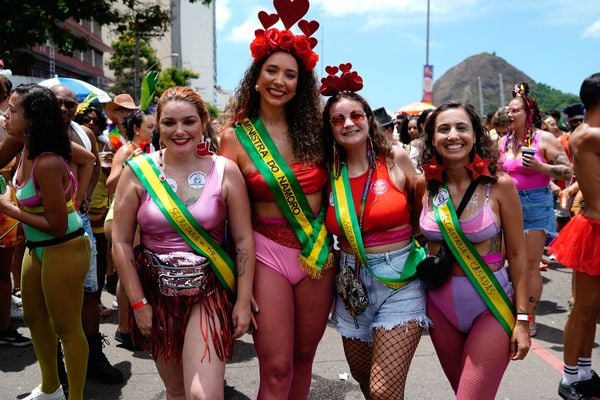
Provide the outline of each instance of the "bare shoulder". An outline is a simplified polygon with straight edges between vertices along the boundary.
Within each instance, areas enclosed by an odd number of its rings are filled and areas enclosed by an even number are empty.
[[[220,134],[220,154],[225,157],[237,162],[241,149],[241,145],[237,136],[233,128],[229,127],[222,130]]]
[[[560,143],[558,139],[551,133],[547,131],[541,130],[538,129],[536,134],[540,135],[540,139],[541,143],[548,143],[554,145],[560,145]]]
[[[517,192],[515,183],[511,177],[507,174],[502,172],[498,174],[498,179],[494,187],[495,190],[492,191],[492,196],[498,198],[503,198],[509,195],[513,195]]]
[[[569,146],[580,151],[588,151],[597,152],[600,146],[600,127],[593,127],[586,123],[582,123],[571,135],[569,142]]]

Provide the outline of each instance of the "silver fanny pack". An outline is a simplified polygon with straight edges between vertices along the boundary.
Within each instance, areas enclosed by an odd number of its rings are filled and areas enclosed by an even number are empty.
[[[207,275],[210,271],[210,266],[209,262],[206,258],[193,253],[185,252],[174,252],[166,254],[156,254],[144,248],[144,254],[152,268],[157,280],[160,294],[166,296],[193,296],[198,294],[206,289],[207,279]]]

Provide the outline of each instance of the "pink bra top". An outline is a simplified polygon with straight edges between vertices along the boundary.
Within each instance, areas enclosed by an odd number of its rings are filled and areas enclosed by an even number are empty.
[[[490,239],[499,233],[501,229],[496,222],[489,201],[489,197],[491,190],[491,184],[487,184],[486,197],[483,205],[475,215],[465,220],[460,220],[460,225],[468,240],[474,243],[480,243]],[[434,217],[433,210],[429,213],[429,199],[425,202],[420,217],[420,229],[422,234],[430,241],[439,242],[443,241],[443,237],[437,224]]]
[[[222,185],[225,165],[227,159],[221,156],[213,156],[213,163],[210,169],[203,189],[198,200],[192,205],[187,208],[196,220],[218,243],[222,243],[224,238],[227,214],[226,206],[222,196]],[[142,196],[140,206],[137,213],[137,218],[140,228],[140,235],[141,243],[146,247],[159,254],[179,251],[192,252],[192,250],[180,235],[176,232],[146,191]]]
[[[508,135],[506,135],[501,139],[500,146],[500,154],[499,161],[503,169],[513,180],[516,186],[517,190],[529,190],[548,186],[552,177],[537,171],[523,167],[521,158],[513,159],[506,159],[505,154],[506,143]],[[539,139],[541,136],[537,130],[534,135],[531,147],[535,148],[534,158],[541,163],[545,163],[546,161],[541,153],[538,145]]]

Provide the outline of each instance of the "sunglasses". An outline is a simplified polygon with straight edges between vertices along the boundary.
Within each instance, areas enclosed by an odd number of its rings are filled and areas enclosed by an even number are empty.
[[[72,109],[76,107],[77,106],[77,102],[70,100],[60,100],[59,98],[58,102],[60,106],[63,106],[68,109]]]
[[[99,125],[99,120],[97,119],[93,119],[85,117],[84,119],[83,117],[83,122],[84,124],[95,125]]]
[[[366,116],[365,113],[357,111],[352,111],[349,116],[340,113],[332,115],[330,119],[332,126],[336,128],[343,128],[348,117],[352,122],[352,123],[356,125],[362,123],[365,119]]]

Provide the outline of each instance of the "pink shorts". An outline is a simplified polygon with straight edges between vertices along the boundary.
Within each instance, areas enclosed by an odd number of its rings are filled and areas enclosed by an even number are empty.
[[[256,249],[256,260],[276,271],[287,279],[293,287],[309,275],[301,268],[299,260],[300,254],[300,249],[293,248],[285,246],[259,233],[255,229],[254,234]]]

